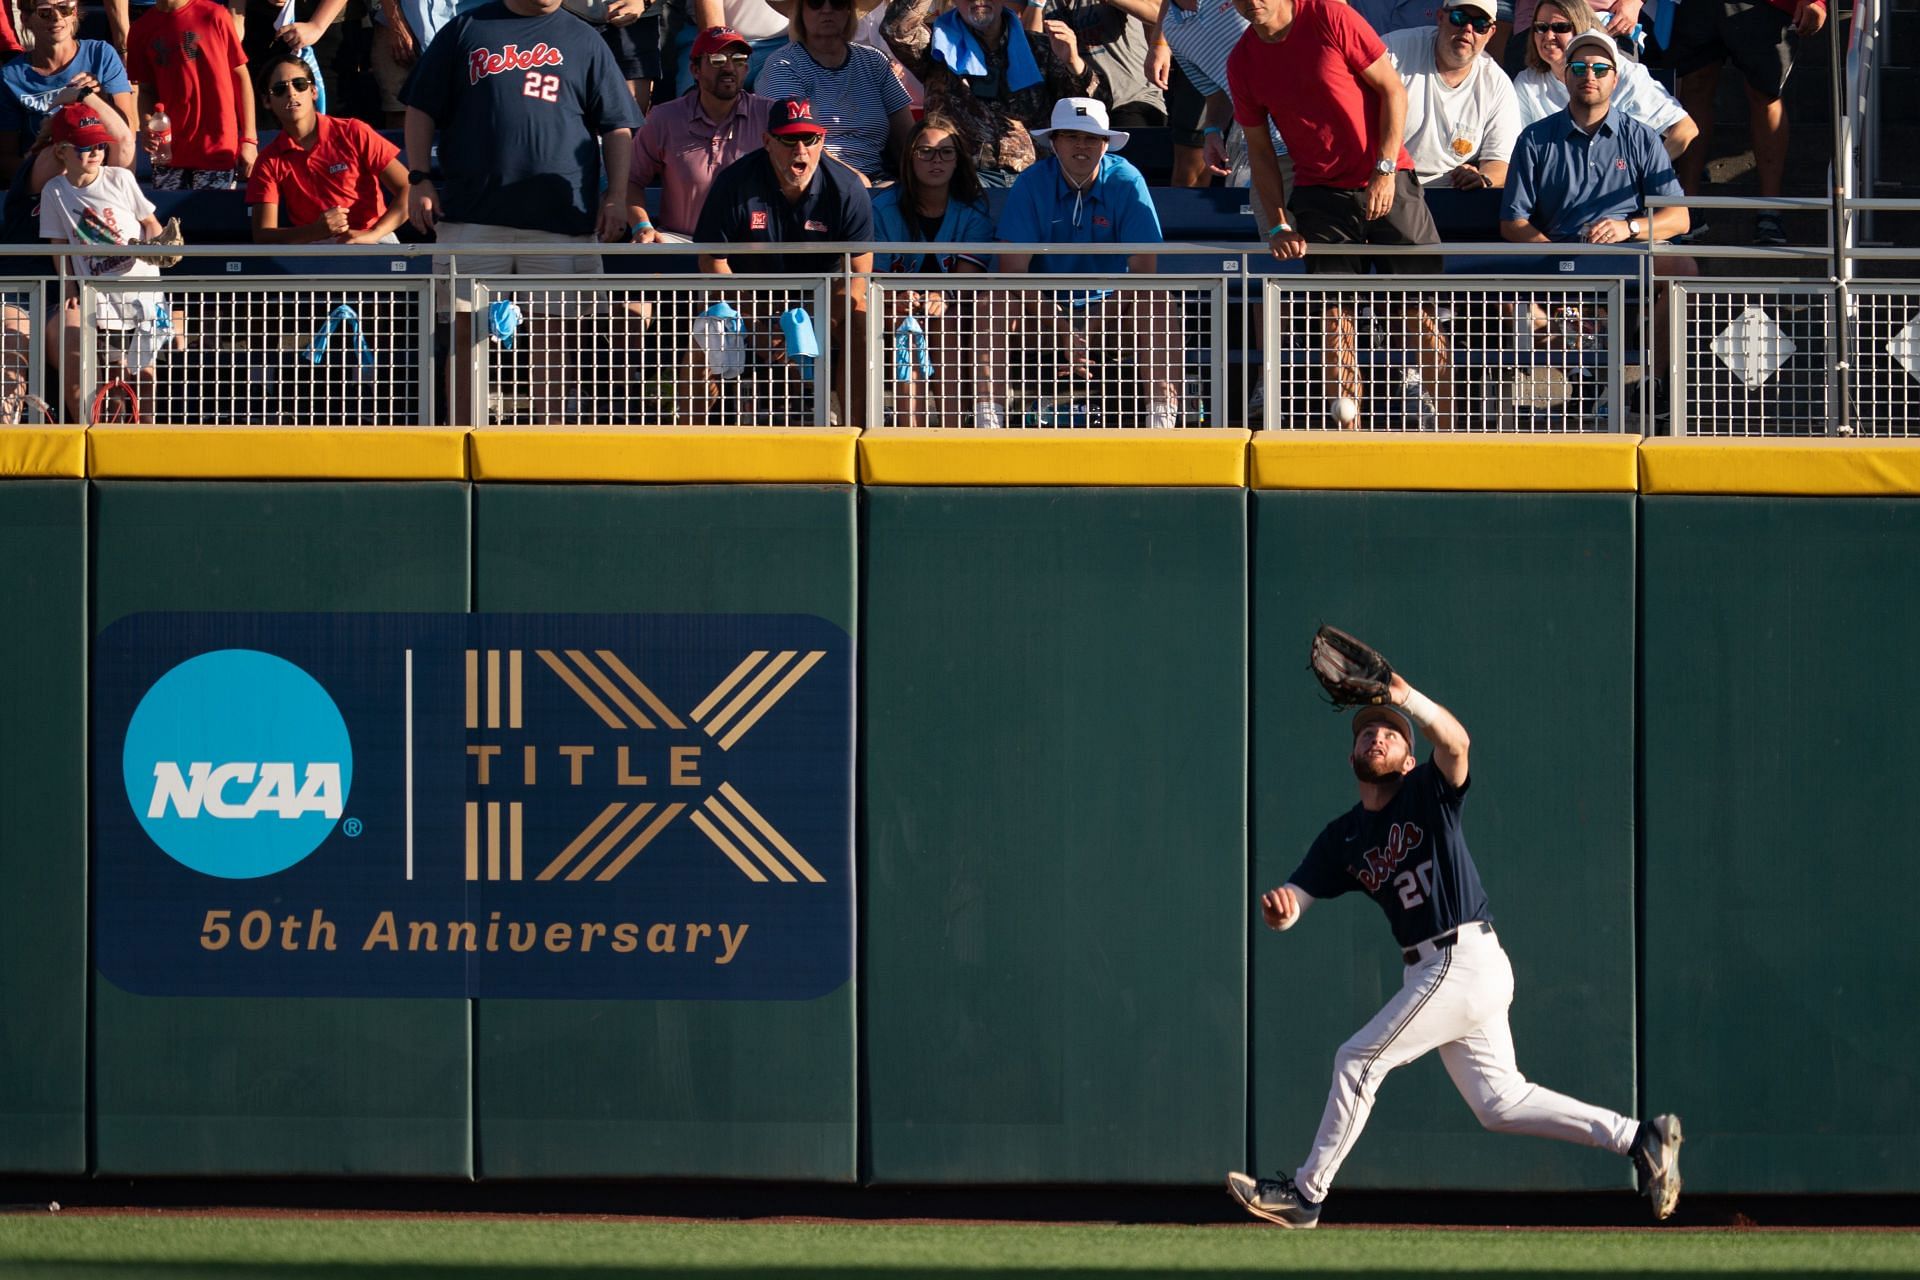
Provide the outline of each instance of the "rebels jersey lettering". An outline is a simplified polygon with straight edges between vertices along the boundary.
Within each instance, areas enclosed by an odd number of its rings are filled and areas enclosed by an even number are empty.
[[[1329,824],[1318,836],[1289,881],[1317,899],[1332,898],[1356,889],[1367,894],[1386,914],[1396,942],[1405,948],[1474,920],[1493,922],[1482,884],[1465,842],[1460,813],[1468,783],[1454,789],[1430,760],[1411,771],[1391,801],[1378,813],[1358,805]]]
[[[541,17],[520,17],[496,0],[457,16],[429,43],[403,93],[405,102],[432,117],[439,129],[440,192],[449,220],[581,236],[594,230],[601,183],[600,135],[613,130],[638,127],[641,116],[619,68],[600,33],[563,9]]]

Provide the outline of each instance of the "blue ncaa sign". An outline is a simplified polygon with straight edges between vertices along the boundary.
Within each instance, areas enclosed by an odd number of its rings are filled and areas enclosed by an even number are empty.
[[[152,842],[182,865],[218,878],[249,878],[274,874],[306,858],[327,838],[342,815],[352,779],[352,750],[346,725],[329,695],[310,675],[284,659],[258,651],[229,649],[198,655],[171,669],[146,692],[127,727],[121,763],[127,799]]]
[[[94,659],[95,960],[105,978],[140,994],[587,998],[811,999],[840,987],[852,973],[852,652],[847,634],[818,618],[793,615],[440,615],[142,614],[117,622],[96,641]]]

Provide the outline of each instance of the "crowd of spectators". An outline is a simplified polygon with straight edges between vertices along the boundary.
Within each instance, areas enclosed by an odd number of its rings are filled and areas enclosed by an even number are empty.
[[[11,229],[63,241],[78,234],[45,211],[56,181],[83,187],[107,170],[140,176],[113,233],[121,243],[144,236],[153,191],[234,192],[258,241],[307,245],[428,237],[446,246],[512,244],[516,252],[466,262],[481,274],[598,272],[600,242],[1157,242],[1161,228],[1145,175],[1121,154],[1131,127],[1170,131],[1173,184],[1242,183],[1272,253],[1318,271],[1436,270],[1432,257],[1367,255],[1359,246],[1437,244],[1428,189],[1499,190],[1502,204],[1488,239],[1614,241],[1687,235],[1685,210],[1648,210],[1698,170],[1700,124],[1644,65],[1641,0],[1599,9],[1578,0],[1304,0],[888,0],[859,13],[855,0],[377,0],[108,1],[101,39],[84,38],[76,0],[29,0],[18,25],[0,21],[0,39],[20,47],[0,69],[0,162]],[[1797,41],[1825,21],[1817,0],[1688,0],[1678,34],[1665,30],[1685,95],[1731,58],[1746,77],[1758,127],[1773,119]],[[1152,272],[1152,256],[999,254],[1000,270]],[[983,269],[979,254],[885,254],[882,269],[929,273]],[[756,260],[755,271],[805,271],[818,254]],[[1513,76],[1495,54],[1516,29]],[[1765,140],[1760,178],[1779,188]],[[727,272],[728,257],[705,255],[700,270]]]

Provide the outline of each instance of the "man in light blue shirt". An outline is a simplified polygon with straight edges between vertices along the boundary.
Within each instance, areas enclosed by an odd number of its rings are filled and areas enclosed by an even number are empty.
[[[1128,161],[1112,153],[1124,147],[1130,134],[1109,128],[1105,106],[1094,98],[1068,97],[1055,104],[1049,129],[1034,131],[1035,142],[1052,150],[1016,178],[1001,213],[996,239],[1014,245],[1157,244],[1164,237],[1144,176]],[[1145,424],[1151,427],[1179,426],[1180,406],[1171,368],[1183,351],[1171,320],[1178,313],[1169,293],[1092,288],[1067,291],[1029,290],[989,298],[1008,307],[1007,323],[985,325],[990,346],[1006,342],[1008,334],[1023,328],[1048,335],[1047,342],[1016,347],[1022,353],[1062,349],[1066,378],[1093,379],[1095,358],[1133,353],[1145,388]],[[1142,275],[1157,271],[1156,253],[1039,253],[1016,248],[998,256],[1001,274]],[[1005,348],[991,351],[976,414],[978,427],[1003,426]],[[1058,386],[1055,370],[1034,368],[1027,379]]]

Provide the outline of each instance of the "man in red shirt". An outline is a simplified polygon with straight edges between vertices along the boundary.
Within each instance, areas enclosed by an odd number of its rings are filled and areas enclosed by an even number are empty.
[[[1406,106],[1405,89],[1381,40],[1355,10],[1337,0],[1235,0],[1235,8],[1250,24],[1228,59],[1229,90],[1236,118],[1248,140],[1255,210],[1277,258],[1308,258],[1308,270],[1363,273],[1372,259],[1363,255],[1308,255],[1308,243],[1375,244],[1433,244],[1440,240],[1402,140]],[[1295,163],[1292,216],[1266,126],[1271,118]],[[1423,256],[1378,258],[1384,271],[1434,273],[1439,263]]]
[[[393,243],[396,230],[408,218],[408,176],[397,146],[360,120],[320,115],[315,109],[315,88],[308,65],[295,54],[270,55],[261,84],[282,131],[260,156],[245,189],[256,243]]]
[[[127,68],[139,89],[137,126],[143,129],[157,102],[164,103],[171,126],[171,154],[167,163],[154,162],[151,188],[158,190],[234,189],[250,174],[259,150],[254,132],[255,101],[243,53],[229,9],[211,0],[160,0],[132,25],[128,35]],[[143,138],[151,153],[155,139]]]
[[[1376,261],[1383,272],[1438,274],[1442,264],[1436,255],[1383,256],[1307,252],[1311,244],[1380,245],[1437,245],[1439,236],[1402,139],[1406,110],[1406,91],[1385,45],[1358,13],[1340,0],[1234,0],[1235,9],[1250,25],[1227,59],[1229,92],[1248,147],[1255,215],[1276,258],[1305,260],[1308,271],[1362,274]],[[1417,426],[1450,426],[1452,393],[1448,352],[1426,306],[1400,307],[1400,318],[1420,366],[1405,372]],[[1359,426],[1364,392],[1358,373],[1356,326],[1348,310],[1336,306],[1326,309],[1329,411],[1342,426]],[[1280,133],[1294,166],[1291,214],[1279,163],[1268,132],[1269,120]]]

